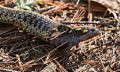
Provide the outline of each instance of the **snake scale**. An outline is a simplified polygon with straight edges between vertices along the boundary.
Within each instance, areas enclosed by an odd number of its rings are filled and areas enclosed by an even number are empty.
[[[45,38],[45,39],[51,36],[56,33],[57,33],[57,31],[63,32],[66,31],[66,32],[53,39],[50,39],[48,42],[53,45],[57,46],[67,41],[69,42],[69,46],[75,45],[77,43],[82,40],[84,40],[94,36],[97,34],[96,30],[84,27],[75,29],[71,29],[71,28],[60,23],[58,23],[48,18],[43,15],[28,11],[22,10],[17,10],[13,9],[0,6],[0,23],[12,24],[17,27],[21,28],[27,32],[39,37]]]

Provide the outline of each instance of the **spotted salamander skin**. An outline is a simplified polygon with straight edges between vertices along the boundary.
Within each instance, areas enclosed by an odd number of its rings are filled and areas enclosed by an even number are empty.
[[[80,42],[91,38],[97,36],[99,33],[99,31],[93,28],[81,27],[80,28],[72,29],[70,31],[70,29],[66,32],[58,36],[57,37],[50,40],[49,41],[50,44],[55,46],[56,47],[61,45],[64,44],[62,47],[65,48],[63,47],[67,47],[71,48],[71,47],[76,45]]]
[[[52,31],[58,27],[56,26],[62,25],[59,23],[57,23],[52,20],[48,18],[43,15],[38,14],[33,12],[21,10],[17,10],[4,7],[0,6],[0,23],[4,23],[13,24],[13,25],[18,27],[21,28],[27,32],[32,34],[36,36],[42,37],[46,38],[45,37],[49,36],[54,32]]]

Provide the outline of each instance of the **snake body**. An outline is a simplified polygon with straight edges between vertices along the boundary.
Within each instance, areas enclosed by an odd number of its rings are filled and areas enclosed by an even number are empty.
[[[75,29],[71,29],[71,28],[60,23],[58,23],[48,18],[43,15],[38,14],[33,12],[30,12],[22,10],[23,11],[19,10],[16,10],[4,7],[0,7],[0,24],[3,23],[9,24],[13,24],[13,25],[18,27],[21,28],[27,32],[39,37],[43,37],[41,38],[45,39],[53,35],[54,34],[58,35],[57,34],[56,32],[58,31],[62,33],[62,34],[58,36],[55,38],[51,39],[47,39],[47,40],[51,45],[58,46],[63,43],[67,41],[69,43],[66,45],[67,47],[70,46],[68,47],[75,45],[81,41],[84,40],[88,39],[96,35],[97,34],[98,34],[94,29],[90,28],[86,28],[84,27]]]
[[[40,37],[44,37],[44,38],[51,35],[54,31],[54,29],[56,29],[58,25],[59,25],[61,24],[57,23],[54,21],[48,18],[43,15],[38,14],[33,12],[21,10],[20,12],[20,10],[16,10],[4,7],[0,7],[0,22],[2,23],[6,23],[13,24],[13,25],[18,27],[21,28],[27,32]]]

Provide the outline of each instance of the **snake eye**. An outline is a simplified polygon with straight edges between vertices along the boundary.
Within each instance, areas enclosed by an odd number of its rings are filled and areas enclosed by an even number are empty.
[[[90,30],[93,32],[95,32],[95,29],[93,28]]]

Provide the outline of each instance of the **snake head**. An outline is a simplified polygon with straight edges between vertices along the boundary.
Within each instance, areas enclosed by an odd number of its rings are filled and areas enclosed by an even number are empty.
[[[99,31],[97,29],[93,28],[83,27],[78,27],[80,28],[76,28],[72,30],[71,35],[73,34],[79,41],[83,41],[93,37],[99,34]]]

